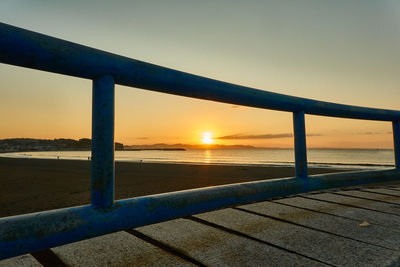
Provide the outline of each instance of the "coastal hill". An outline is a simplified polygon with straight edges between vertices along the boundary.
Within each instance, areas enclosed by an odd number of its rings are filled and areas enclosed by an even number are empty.
[[[31,151],[57,151],[61,150],[65,151],[80,150],[91,150],[91,139],[83,138],[78,140],[70,139],[44,139],[22,138],[14,138],[10,139],[4,139],[0,140],[0,152],[8,152]],[[116,142],[115,145],[115,150],[124,150],[124,145]]]
[[[14,138],[10,139],[0,139],[0,152],[11,152],[34,151],[62,151],[91,150],[91,139],[86,138],[82,138],[78,140],[60,138],[62,139],[45,139],[23,138]],[[126,145],[116,142],[115,145],[115,150],[125,150],[129,151],[142,150],[174,150],[183,151],[187,149],[256,149],[257,147],[246,145],[217,145],[219,144],[197,145],[183,144],[179,143],[175,144],[166,144],[162,143],[142,145]]]

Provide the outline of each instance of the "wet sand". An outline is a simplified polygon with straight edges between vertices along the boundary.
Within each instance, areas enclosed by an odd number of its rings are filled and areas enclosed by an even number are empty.
[[[86,204],[90,202],[90,161],[27,159],[0,158],[0,182],[1,186],[0,203],[0,217],[9,216],[39,211]],[[288,167],[258,167],[236,166],[197,165],[175,164],[140,163],[116,162],[116,199],[120,199],[146,195],[194,188],[283,177],[294,177],[294,168]],[[309,174],[336,172],[341,170],[325,169],[316,169],[309,169]]]

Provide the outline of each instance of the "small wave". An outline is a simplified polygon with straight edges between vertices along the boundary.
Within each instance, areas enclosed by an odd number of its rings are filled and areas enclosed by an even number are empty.
[[[139,158],[135,156],[122,156],[116,155],[116,161],[152,163],[161,163],[206,165],[239,166],[272,167],[294,167],[294,161],[289,160],[279,160],[279,157],[274,160],[268,160],[260,159],[260,157],[247,157],[239,155],[235,155],[235,157],[229,157],[225,155],[217,155],[210,159],[203,157],[203,153],[198,153],[200,154],[182,158],[178,156],[174,157],[158,157],[158,154],[151,155],[150,157]],[[396,165],[386,163],[391,161],[389,157],[382,160],[381,163],[361,162],[357,163],[353,162],[324,162],[312,161],[308,162],[308,168],[325,168],[348,169],[375,169],[392,168]],[[25,152],[23,153],[4,153],[0,154],[0,157],[23,158],[33,158],[52,159],[56,156],[63,160],[67,159],[71,160],[87,160],[87,156],[68,153],[63,155],[61,151],[57,155],[46,152]],[[354,154],[362,160],[363,160],[362,155]],[[282,159],[286,156],[284,154],[280,156]]]
[[[396,165],[392,164],[385,164],[367,163],[343,163],[337,162],[333,163],[319,162],[308,162],[309,165],[328,166],[326,167],[335,166],[340,166],[347,167],[345,166],[352,167],[367,167],[372,168],[370,167],[385,168],[393,167]]]

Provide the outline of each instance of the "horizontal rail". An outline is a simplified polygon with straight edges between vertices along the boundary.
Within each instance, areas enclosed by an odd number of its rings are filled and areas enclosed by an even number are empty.
[[[2,23],[0,23],[0,62],[29,68],[95,80],[104,76],[111,75],[117,84],[183,96],[259,108],[295,112],[304,112],[308,114],[338,117],[370,120],[393,121],[400,120],[400,111],[371,108],[339,104],[291,96],[256,89],[215,80],[151,64],[110,53],[74,43],[30,31]]]
[[[286,178],[243,183],[174,192],[122,200],[116,201],[113,207],[106,209],[95,209],[90,206],[82,206],[9,217],[0,219],[0,259],[16,256],[97,236],[117,231],[146,225],[235,205],[245,204],[269,199],[273,197],[278,197],[317,190],[368,183],[400,180],[400,170],[374,171],[348,172],[332,174],[314,175],[308,179]]]

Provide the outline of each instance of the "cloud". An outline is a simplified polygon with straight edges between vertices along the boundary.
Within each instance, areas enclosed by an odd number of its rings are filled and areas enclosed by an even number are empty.
[[[255,139],[271,139],[286,138],[293,137],[293,134],[291,133],[284,133],[282,134],[266,134],[254,135],[236,134],[223,136],[215,138],[215,139],[224,140],[236,140]],[[321,136],[321,134],[307,134],[307,137],[312,136]]]
[[[359,132],[355,134],[366,135],[370,135],[385,134],[392,134],[392,132],[390,131],[386,132]]]
[[[138,137],[135,139],[146,140],[151,139],[147,137]]]
[[[283,138],[292,137],[292,134],[270,134],[252,135],[235,134],[233,135],[222,136],[215,139],[231,140],[235,140],[252,139],[266,139]]]

